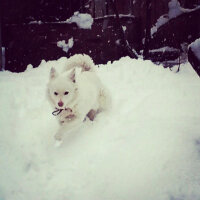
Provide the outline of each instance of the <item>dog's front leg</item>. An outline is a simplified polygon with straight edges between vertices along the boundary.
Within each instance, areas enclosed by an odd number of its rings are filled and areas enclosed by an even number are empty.
[[[61,126],[60,128],[57,132],[54,137],[56,139],[54,140],[58,140],[61,141],[63,136],[63,128]]]
[[[76,117],[74,120],[63,123],[58,131],[55,135],[55,139],[58,140],[62,140],[63,136],[64,131],[65,132],[68,133],[76,129],[81,125],[85,118],[85,116],[81,116],[83,117]]]

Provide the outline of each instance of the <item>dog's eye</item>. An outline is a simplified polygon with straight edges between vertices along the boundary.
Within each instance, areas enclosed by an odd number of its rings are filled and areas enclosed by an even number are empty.
[[[68,95],[69,92],[67,91],[65,91],[64,95]]]
[[[55,93],[53,94],[57,96],[59,94],[57,92],[53,92]]]

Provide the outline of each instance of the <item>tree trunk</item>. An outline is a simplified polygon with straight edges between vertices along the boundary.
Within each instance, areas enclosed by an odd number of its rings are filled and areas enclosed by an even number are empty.
[[[115,2],[114,0],[110,0],[110,3],[114,13],[116,16],[116,23],[119,31],[119,35],[121,39],[122,45],[123,48],[127,51],[128,55],[132,58],[138,58],[137,54],[135,54],[137,53],[133,51],[129,45],[127,40],[125,38],[124,30],[123,30],[120,19],[118,11],[116,7]]]
[[[105,1],[106,5],[106,15],[109,15],[109,0],[107,0]]]
[[[152,4],[151,0],[146,0],[146,19],[145,32],[145,36],[144,51],[143,53],[144,59],[149,59],[149,47],[151,36],[151,10]]]
[[[3,3],[0,3],[0,71],[2,71],[3,67],[3,62],[2,57],[3,59],[2,54],[2,5],[1,4]]]

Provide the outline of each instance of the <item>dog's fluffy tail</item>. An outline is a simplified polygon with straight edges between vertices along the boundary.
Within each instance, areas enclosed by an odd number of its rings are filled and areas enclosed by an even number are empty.
[[[72,56],[68,59],[67,60],[66,66],[66,70],[68,70],[72,69],[76,67],[78,67],[82,68],[82,72],[85,71],[93,71],[95,70],[95,66],[93,61],[91,57],[85,54],[76,54]]]

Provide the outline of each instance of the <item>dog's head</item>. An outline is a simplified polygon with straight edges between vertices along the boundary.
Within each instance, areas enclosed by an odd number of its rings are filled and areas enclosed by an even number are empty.
[[[55,68],[51,68],[50,76],[50,80],[48,86],[48,90],[50,98],[56,108],[62,109],[67,108],[70,103],[76,98],[76,93],[75,74],[75,70],[73,69],[69,71],[64,72],[64,73],[59,75],[56,71]]]

